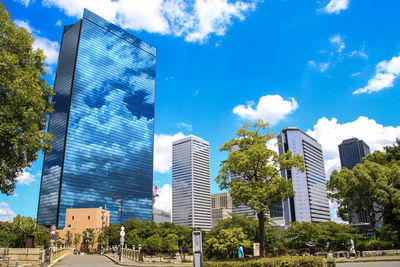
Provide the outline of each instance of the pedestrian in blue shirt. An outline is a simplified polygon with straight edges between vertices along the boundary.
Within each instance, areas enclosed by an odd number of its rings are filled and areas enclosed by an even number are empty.
[[[238,252],[239,258],[244,258],[244,251],[242,246],[240,246]]]

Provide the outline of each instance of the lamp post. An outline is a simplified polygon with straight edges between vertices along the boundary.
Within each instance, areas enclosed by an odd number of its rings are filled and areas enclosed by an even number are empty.
[[[121,196],[114,196],[112,197],[113,201],[116,201],[116,199],[120,199],[121,203],[120,204],[120,223],[122,227],[123,217],[123,198],[125,197]],[[118,208],[117,209],[118,211]]]
[[[120,221],[121,227],[120,238],[119,261],[122,262],[122,253],[124,241],[125,232],[124,231],[124,227],[122,226],[123,218],[123,196],[114,196],[112,197],[113,201],[117,201],[115,200],[119,199],[121,200],[120,207]]]

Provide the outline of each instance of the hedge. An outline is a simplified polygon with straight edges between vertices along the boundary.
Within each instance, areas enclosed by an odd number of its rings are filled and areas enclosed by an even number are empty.
[[[365,240],[357,242],[356,245],[356,250],[359,251],[364,251],[383,250],[389,250],[394,248],[393,243],[385,241],[377,240]]]
[[[207,261],[204,263],[204,267],[322,267],[326,266],[326,262],[324,258],[320,257],[304,256],[283,256],[285,257],[265,258],[252,260],[222,261]],[[333,263],[329,266],[335,266]]]

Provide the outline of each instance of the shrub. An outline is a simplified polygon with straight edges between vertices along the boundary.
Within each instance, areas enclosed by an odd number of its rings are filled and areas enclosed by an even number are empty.
[[[322,257],[306,257],[297,256],[293,257],[287,257],[267,258],[251,260],[233,261],[209,261],[204,263],[204,267],[324,267],[326,263]],[[334,266],[333,264],[329,266]]]
[[[326,262],[326,266],[329,267],[335,267],[336,265],[336,260],[334,259],[327,259]]]
[[[357,244],[356,242],[356,250],[361,251],[381,250],[388,250],[393,249],[393,244],[392,242],[377,240],[367,240],[363,241],[359,241]]]

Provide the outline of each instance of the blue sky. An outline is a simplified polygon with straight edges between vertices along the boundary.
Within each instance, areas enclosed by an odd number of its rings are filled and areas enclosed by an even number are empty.
[[[284,127],[293,126],[298,127],[318,140],[323,148],[327,178],[332,170],[340,167],[337,145],[345,138],[356,137],[364,140],[373,151],[393,143],[396,138],[400,138],[400,78],[400,23],[398,19],[399,0],[380,1],[372,0],[319,0],[304,1],[290,0],[231,0],[148,0],[144,1],[118,0],[3,0],[17,26],[27,28],[36,38],[34,46],[45,50],[49,72],[47,79],[49,84],[53,84],[63,25],[75,23],[81,16],[85,7],[122,27],[157,48],[155,167],[154,183],[162,189],[157,206],[164,209],[170,209],[171,187],[171,142],[185,135],[194,134],[210,142],[211,193],[219,192],[218,185],[214,182],[220,163],[227,155],[218,150],[224,143],[235,136],[235,131],[245,122],[261,118],[271,123],[271,132],[280,132]],[[20,177],[13,197],[0,196],[0,220],[8,220],[17,214],[36,216],[43,155]],[[335,204],[331,205],[332,217],[335,221]]]

